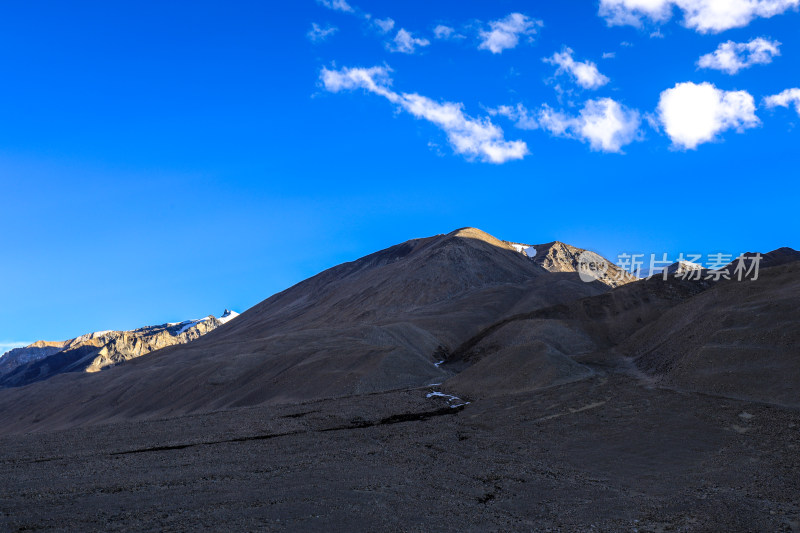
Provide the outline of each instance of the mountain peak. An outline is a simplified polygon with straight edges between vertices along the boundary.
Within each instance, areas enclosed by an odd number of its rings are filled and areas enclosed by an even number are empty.
[[[222,323],[224,324],[240,315],[236,312],[226,308],[223,313],[219,318],[218,320]]]
[[[449,236],[479,240],[500,248],[507,249],[513,249],[508,243],[497,238],[480,229],[472,227],[465,227],[453,231],[447,235]]]

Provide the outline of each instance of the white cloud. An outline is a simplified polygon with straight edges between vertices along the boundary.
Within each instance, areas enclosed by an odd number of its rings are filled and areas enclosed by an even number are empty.
[[[612,59],[616,57],[616,53],[614,52],[605,52],[602,54],[602,58],[605,59]]]
[[[312,23],[312,29],[307,33],[307,37],[313,42],[318,42],[323,41],[336,32],[338,28],[328,25],[323,28],[316,23]]]
[[[539,128],[537,117],[522,105],[522,104],[518,104],[515,106],[500,106],[497,108],[487,110],[493,116],[504,116],[515,122],[515,127],[526,130],[534,130]]]
[[[427,46],[431,43],[428,39],[414,37],[411,33],[406,30],[401,28],[397,33],[393,41],[386,44],[389,51],[409,54],[413,54],[418,46],[423,47]]]
[[[573,52],[570,48],[565,47],[561,53],[555,53],[552,57],[543,58],[544,62],[557,66],[556,75],[563,73],[569,73],[574,81],[582,87],[586,89],[596,89],[608,83],[610,79],[601,74],[594,63],[589,61],[582,62],[574,60],[572,56]]]
[[[800,4],[800,0],[600,0],[599,15],[605,19],[609,25],[630,25],[641,27],[644,19],[659,23],[671,19],[675,6],[683,12],[683,24],[701,33],[717,33],[728,29],[747,26],[753,19],[760,17],[768,18],[782,13],[790,9],[797,9]]]
[[[479,34],[481,41],[478,49],[486,49],[495,54],[500,54],[503,50],[513,48],[517,46],[521,35],[532,35],[536,33],[536,28],[543,24],[540,20],[532,19],[520,13],[512,13],[503,19],[490,22],[490,30],[482,30]]]
[[[457,153],[486,162],[501,163],[522,158],[529,153],[526,144],[521,141],[505,141],[502,129],[495,125],[487,118],[472,118],[465,114],[461,103],[439,102],[415,93],[399,93],[392,90],[389,69],[382,67],[370,68],[343,68],[339,70],[330,70],[323,67],[320,78],[323,87],[330,92],[338,92],[345,90],[362,89],[384,97],[404,110],[418,118],[424,119],[436,125],[446,133],[453,150]]]
[[[373,21],[376,27],[383,33],[388,33],[393,29],[395,25],[395,21],[392,19],[387,17],[386,19],[376,19]]]
[[[353,13],[354,9],[350,6],[346,0],[317,0],[318,3],[330,9],[335,10]]]
[[[658,108],[658,119],[675,146],[685,149],[694,149],[700,144],[714,140],[718,133],[731,129],[741,132],[748,128],[756,127],[761,122],[755,115],[755,107],[753,97],[745,91],[724,91],[707,82],[697,84],[686,82],[677,84],[672,88],[661,92]]]
[[[736,74],[739,70],[744,69],[756,64],[768,64],[772,62],[773,57],[780,55],[779,47],[781,43],[777,41],[772,41],[761,38],[757,38],[745,43],[737,43],[733,41],[729,41],[720,44],[714,52],[701,56],[697,63],[699,67],[719,70],[731,74]]]
[[[589,143],[592,150],[607,152],[622,153],[622,147],[632,142],[638,138],[641,121],[639,112],[628,108],[610,98],[603,98],[595,100],[588,100],[577,117],[568,116],[563,113],[554,111],[547,106],[543,106],[539,116],[540,127],[549,131],[554,135],[575,138]]]
[[[787,89],[778,94],[766,97],[764,100],[764,105],[769,108],[779,107],[789,107],[793,104],[796,112],[800,115],[800,88],[790,88],[792,89]]]
[[[457,31],[452,27],[440,24],[435,27],[433,31],[435,39],[440,39],[444,40],[451,39],[462,39],[465,37],[455,32]]]
[[[492,114],[505,116],[515,121],[515,126],[522,129],[543,129],[553,135],[575,139],[589,143],[592,150],[607,152],[622,153],[622,147],[639,138],[641,120],[639,112],[628,108],[610,98],[586,101],[578,116],[572,116],[560,111],[556,111],[547,105],[535,112],[530,111],[520,104],[516,106],[503,106],[489,111]]]

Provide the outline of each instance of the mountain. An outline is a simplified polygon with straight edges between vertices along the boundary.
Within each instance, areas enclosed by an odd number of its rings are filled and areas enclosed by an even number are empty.
[[[791,249],[767,253],[757,279],[661,276],[620,284],[604,259],[568,245],[526,245],[503,241],[471,227],[443,235],[414,239],[327,270],[269,298],[224,325],[188,343],[169,346],[96,372],[65,372],[25,386],[0,389],[0,502],[0,530],[158,529],[329,530],[796,531],[800,522],[800,509],[791,495],[800,493],[798,384],[800,380],[800,308],[800,263]],[[62,343],[37,343],[40,350],[63,350]],[[197,326],[191,321],[170,326],[176,331]],[[601,275],[584,277],[587,262]]]
[[[636,276],[620,268],[615,264],[594,252],[579,248],[557,241],[536,245],[508,242],[513,248],[550,272],[578,272],[580,262],[588,259],[599,264],[603,265],[604,269],[598,277],[599,281],[612,287],[620,286],[637,280]]]
[[[597,281],[583,282],[575,271],[551,272],[507,243],[474,228],[464,228],[447,234],[407,241],[349,263],[336,266],[271,297],[241,314],[236,320],[187,344],[168,347],[109,369],[97,378],[86,373],[63,375],[32,386],[19,395],[0,394],[0,413],[36,411],[40,425],[64,423],[63,411],[69,404],[71,424],[113,416],[150,416],[369,393],[444,381],[454,372],[435,363],[447,358],[449,352],[501,318],[607,292],[611,287]],[[45,392],[60,399],[40,409],[36,398]]]
[[[188,343],[166,347],[108,369],[97,377],[85,372],[62,373],[46,381],[0,395],[0,419],[15,427],[74,425],[109,419],[166,416],[258,405],[273,405],[381,392],[441,383],[444,390],[463,397],[481,397],[536,390],[593,376],[597,365],[616,365],[627,352],[645,371],[647,357],[655,358],[643,344],[631,344],[639,331],[648,331],[663,344],[682,346],[684,333],[674,327],[688,316],[675,309],[729,290],[734,303],[740,291],[766,291],[768,284],[736,282],[727,289],[711,280],[654,279],[633,281],[623,273],[585,283],[575,268],[584,250],[557,242],[530,247],[498,239],[475,228],[463,228],[447,234],[411,240],[327,270],[261,302],[226,325]],[[74,357],[80,370],[114,361],[89,341]],[[35,377],[45,376],[51,356],[25,369]],[[756,335],[743,324],[742,336]],[[769,311],[763,320],[778,320]],[[659,370],[659,379],[672,379]],[[172,325],[177,333],[186,325]]]
[[[665,270],[668,274],[679,275],[685,275],[691,272],[699,271],[703,271],[703,266],[699,264],[693,262],[681,260],[667,266]]]
[[[9,387],[20,386],[43,380],[64,372],[96,372],[168,346],[187,343],[211,331],[235,318],[239,314],[226,309],[218,319],[210,315],[201,319],[145,327],[130,331],[103,331],[86,334],[66,341],[55,342],[39,341],[28,346],[11,350],[0,356],[0,386]]]

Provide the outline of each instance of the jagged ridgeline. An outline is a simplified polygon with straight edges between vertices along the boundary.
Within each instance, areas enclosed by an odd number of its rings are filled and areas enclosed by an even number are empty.
[[[239,314],[226,309],[220,317],[208,316],[201,319],[144,327],[129,331],[103,331],[87,334],[65,341],[39,341],[28,346],[11,350],[0,357],[0,386],[19,386],[43,380],[64,372],[96,372],[168,346],[190,342],[226,323]]]

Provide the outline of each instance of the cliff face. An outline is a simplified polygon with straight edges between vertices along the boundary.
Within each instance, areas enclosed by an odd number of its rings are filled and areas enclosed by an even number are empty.
[[[87,334],[65,341],[52,342],[39,341],[28,346],[9,351],[0,358],[0,386],[9,387],[20,386],[45,379],[64,372],[97,372],[106,368],[169,346],[188,343],[213,330],[236,317],[237,313],[227,310],[220,318],[209,316],[202,319],[144,327],[129,331],[104,331]]]

